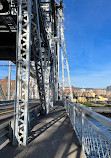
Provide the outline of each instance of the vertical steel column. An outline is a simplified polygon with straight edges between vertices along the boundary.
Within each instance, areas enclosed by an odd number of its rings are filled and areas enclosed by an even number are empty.
[[[42,41],[41,36],[42,36],[40,24],[41,16],[40,18],[41,13],[40,15],[40,10],[39,1],[33,0],[32,1],[32,52],[35,64],[36,74],[38,87],[39,95],[41,103],[43,109],[43,113],[47,112],[46,111],[46,100],[44,79],[43,62],[42,45],[41,46]]]
[[[57,34],[58,32],[57,37],[58,37],[57,46],[57,78],[56,76],[57,82],[57,86],[56,84],[57,88],[57,97],[59,97],[59,69],[60,65],[59,64],[60,56],[59,52],[60,54],[60,46],[59,48],[60,44],[60,26],[59,19],[60,21],[59,17],[59,13],[57,12],[58,21],[57,26]],[[58,98],[57,99],[58,101]]]
[[[34,86],[35,84],[34,89],[34,98],[36,99],[40,99],[39,96],[38,87],[37,83],[37,79],[34,79]]]
[[[52,66],[53,60],[52,43],[52,39],[55,39],[53,38],[52,25],[52,17],[51,2],[50,0],[46,0],[46,1],[41,3],[41,7],[43,12],[43,22],[45,27],[45,31],[46,31],[48,47],[44,47],[45,49],[44,53],[43,51],[44,57],[44,70],[45,86],[46,102],[46,110],[48,114],[50,110],[50,109],[53,105],[53,92],[54,94],[53,87],[53,70]]]
[[[50,73],[49,60],[46,50],[44,53],[44,80],[45,88],[46,102],[46,113],[47,115],[50,111],[50,107],[49,96],[49,77]]]
[[[44,89],[44,93],[43,91],[44,95],[44,110],[46,113],[46,99],[45,86],[45,82],[43,68],[43,58],[42,53],[41,40],[41,32],[40,27],[39,14],[38,2],[36,0],[36,8],[37,20],[38,34],[39,47],[40,51],[40,58],[41,62],[42,76]]]
[[[16,63],[16,97],[15,104],[14,123],[14,144],[19,143],[17,144],[22,145],[26,146],[28,142],[28,124],[29,106],[29,84],[30,76],[29,78],[30,72],[30,64],[31,40],[31,0],[19,0],[18,3],[18,13],[17,18],[18,16],[17,23],[17,44]],[[22,103],[19,102],[23,101],[22,102]],[[21,95],[20,93],[21,91]]]
[[[50,12],[49,16],[50,20],[50,24],[49,22],[47,28],[48,29],[47,33],[49,42],[49,108],[53,107],[53,98],[54,94],[53,87],[53,67],[52,66],[53,58],[52,43],[52,37],[53,39],[52,35],[53,31],[52,33],[52,19],[51,4],[51,0],[47,0],[47,3],[49,1],[50,2],[48,7],[48,11]]]
[[[34,78],[32,77],[30,77],[30,88],[29,93],[30,91],[29,97],[30,99],[34,99]]]
[[[8,74],[8,100],[10,100],[11,94],[11,61],[9,61],[9,65]]]
[[[49,80],[49,106],[52,107],[53,107],[53,103],[54,103],[56,99],[54,98],[56,98],[55,89],[55,73],[56,69],[55,71],[56,53],[56,47],[55,43],[56,43],[54,35],[55,31],[54,33],[54,18],[53,16],[54,12],[53,8],[54,9],[53,7],[55,7],[55,1],[53,1],[53,5],[52,6],[52,1],[50,0],[46,0],[46,4],[47,3],[45,7],[45,9],[44,7],[46,13],[44,14],[49,14],[48,16],[46,15],[46,29],[47,35],[49,42],[49,55],[50,53],[49,62],[49,75],[50,73]]]
[[[71,83],[70,74],[69,70],[69,66],[67,56],[66,46],[65,42],[64,29],[64,23],[63,22],[64,18],[63,13],[63,9],[61,9],[60,12],[61,26],[60,30],[61,32],[61,53],[62,67],[62,84],[63,92],[63,96],[64,98],[65,86],[65,82],[67,87],[68,85],[69,87],[70,93],[70,97],[71,101],[73,101],[73,97]]]
[[[55,70],[56,64],[56,51],[55,46],[56,48],[54,36],[53,39],[53,43],[52,41],[53,45],[54,48],[52,48],[53,56],[53,60],[52,73],[52,78],[53,92],[53,103],[55,103],[56,99],[56,88],[55,90],[56,86],[55,79],[56,75],[55,77],[55,72],[56,68]]]
[[[62,85],[63,97],[64,99],[64,89],[65,85],[64,80],[64,62],[63,49],[63,43],[62,39],[63,41],[62,36],[62,20],[63,16],[62,18],[63,15],[60,15],[60,36],[61,50],[61,56],[62,70]],[[61,12],[62,12],[62,11],[61,10]]]

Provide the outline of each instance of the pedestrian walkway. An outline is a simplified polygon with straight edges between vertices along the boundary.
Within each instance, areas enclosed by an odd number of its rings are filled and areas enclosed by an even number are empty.
[[[9,145],[6,147],[1,151],[0,152],[0,158],[83,158],[85,157],[81,147],[79,144],[71,124],[69,119],[61,102],[59,102],[53,107],[51,111],[47,116],[43,116],[39,118],[38,122],[31,131],[29,135],[29,143],[27,147],[18,147],[16,148]]]

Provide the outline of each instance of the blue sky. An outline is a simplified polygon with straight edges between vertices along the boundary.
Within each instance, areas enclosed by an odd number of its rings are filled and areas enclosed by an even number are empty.
[[[65,16],[65,34],[68,57],[69,62],[71,79],[72,85],[80,87],[87,87],[102,88],[106,88],[106,86],[111,85],[111,0],[64,0],[65,8],[64,12]]]
[[[9,62],[7,61],[0,61],[0,79],[2,79],[6,77],[7,75],[8,77],[8,66]],[[11,79],[14,80],[15,80],[16,71],[16,67],[12,62],[11,65],[12,66],[11,69]],[[6,66],[1,66],[4,65]]]

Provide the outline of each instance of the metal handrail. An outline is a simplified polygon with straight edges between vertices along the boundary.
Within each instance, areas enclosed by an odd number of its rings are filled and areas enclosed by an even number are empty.
[[[108,118],[104,116],[82,106],[68,100],[63,99],[66,111],[67,112],[71,122],[74,129],[79,142],[83,149],[87,158],[94,158],[94,157],[98,158],[102,157],[103,158],[111,158],[111,131],[109,131],[105,129],[105,131],[104,133],[104,129],[99,128],[95,123],[94,120],[103,125],[105,125],[104,128],[106,128],[111,129],[111,119]],[[93,121],[92,121],[88,117],[93,118]]]
[[[71,102],[72,104],[73,105],[77,108],[81,110],[85,113],[97,120],[107,126],[111,128],[111,119],[108,118],[102,115],[95,112],[80,105],[76,103]]]

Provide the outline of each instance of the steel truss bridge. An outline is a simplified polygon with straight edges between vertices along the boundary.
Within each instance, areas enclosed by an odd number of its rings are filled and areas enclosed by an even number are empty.
[[[18,0],[20,1],[12,0],[6,0],[4,1],[0,1],[1,10],[0,11],[0,52],[2,52],[0,55],[0,60],[9,60],[16,64],[16,84],[14,116],[14,123],[13,136],[14,134],[13,140],[14,144],[18,143],[20,145],[27,145],[28,138],[29,106],[30,93],[35,94],[38,90],[40,102],[42,108],[41,113],[45,114],[49,113],[50,109],[53,105],[58,99],[59,87],[59,53],[61,49],[62,67],[62,74],[63,82],[62,86],[64,87],[65,81],[64,75],[66,69],[67,73],[67,83],[69,83],[71,94],[72,95],[71,85],[70,80],[69,69],[65,43],[63,19],[64,21],[63,12],[63,8],[62,1],[59,3],[54,0],[48,0],[44,1],[40,0]]]
[[[0,114],[1,120],[6,120],[0,126],[0,130],[7,127],[7,121],[13,119],[11,123],[11,127],[13,130],[13,137],[12,141],[15,146],[16,144],[26,146],[28,143],[28,133],[30,121],[30,116],[32,111],[36,111],[35,112],[37,116],[37,110],[41,114],[47,115],[57,100],[58,102],[58,96],[62,94],[63,102],[73,127],[76,132],[79,141],[82,146],[87,156],[89,152],[90,153],[97,153],[96,157],[101,157],[101,152],[104,158],[111,156],[111,139],[104,134],[97,128],[86,118],[86,114],[94,118],[111,128],[111,121],[91,111],[84,108],[79,105],[72,103],[73,99],[70,77],[67,55],[65,42],[64,29],[64,24],[63,5],[62,0],[58,2],[54,0],[0,0],[0,60],[8,60],[16,64],[16,82],[15,97],[15,101],[8,101],[0,102],[0,110],[3,110]],[[62,87],[59,86],[59,70],[61,64],[62,70]],[[68,91],[70,95],[69,100],[64,100],[66,91],[65,87],[69,87]],[[0,91],[4,97],[2,88],[0,85]],[[0,135],[4,135],[4,131],[1,131]],[[9,96],[10,94],[10,87],[9,89]],[[39,94],[39,97],[36,95]],[[103,145],[105,141],[105,145]]]

